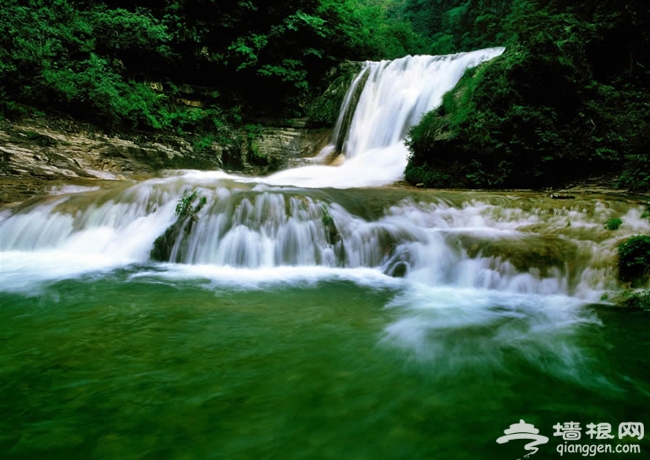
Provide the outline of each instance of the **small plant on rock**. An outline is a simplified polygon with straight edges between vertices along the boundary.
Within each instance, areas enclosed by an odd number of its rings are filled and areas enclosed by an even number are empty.
[[[193,206],[193,203],[197,197],[197,191],[193,191],[190,193],[186,193],[179,201],[175,209],[176,214],[180,220],[181,219],[190,216],[194,222],[198,219],[197,214],[207,202],[207,198],[203,196],[199,199],[199,203],[195,206]]]
[[[604,227],[608,230],[615,231],[613,230],[618,230],[620,226],[624,223],[623,219],[619,218],[610,218],[605,222]]]

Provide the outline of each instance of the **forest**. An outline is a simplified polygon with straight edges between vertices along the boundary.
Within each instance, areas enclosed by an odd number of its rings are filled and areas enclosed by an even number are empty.
[[[405,176],[409,182],[429,187],[470,187],[493,188],[554,186],[585,176],[615,173],[620,186],[637,190],[650,189],[650,161],[648,157],[648,5],[640,0],[564,2],[544,0],[294,0],[279,2],[187,0],[142,1],[40,0],[26,3],[8,0],[0,13],[0,109],[4,117],[17,118],[32,114],[60,114],[93,123],[105,130],[169,131],[180,134],[199,133],[217,138],[222,131],[249,125],[257,117],[307,117],[315,124],[333,124],[321,96],[335,67],[345,61],[393,59],[409,54],[444,54],[505,45],[505,55],[467,73],[456,89],[445,97],[443,105],[412,130],[408,142],[412,154]],[[200,106],[187,105],[187,99],[201,99]]]
[[[413,154],[405,175],[409,181],[432,187],[508,188],[534,188],[565,185],[591,177],[606,177],[605,182],[636,191],[647,191],[650,187],[648,117],[650,102],[647,96],[650,80],[648,4],[638,1],[530,2],[514,1],[494,32],[506,49],[501,57],[477,69],[470,70],[456,88],[445,96],[443,104],[412,130],[409,142]]]

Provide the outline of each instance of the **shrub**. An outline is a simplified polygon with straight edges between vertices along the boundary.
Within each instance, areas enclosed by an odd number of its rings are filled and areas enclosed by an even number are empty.
[[[625,299],[624,305],[631,309],[636,310],[650,310],[650,291],[645,290],[643,291],[635,292],[630,295]]]
[[[194,202],[198,195],[196,190],[189,193],[184,194],[182,198],[179,201],[175,209],[176,215],[178,216],[179,220],[189,216],[192,220],[196,221],[198,218],[196,214],[200,211],[207,202],[207,198],[203,195],[199,200],[199,204],[192,206]]]
[[[624,221],[620,218],[610,218],[605,222],[604,227],[608,230],[618,230],[621,225],[622,225]]]
[[[617,184],[619,188],[626,188],[635,192],[644,192],[650,190],[650,159],[644,155],[628,155],[626,158],[626,162]]]
[[[612,62],[610,49],[620,49],[639,40],[647,41],[630,32],[633,23],[647,30],[647,17],[621,14],[618,6],[590,0],[586,2],[572,2],[559,8],[557,2],[513,2],[509,13],[499,16],[473,5],[480,3],[501,4],[507,10],[507,2],[469,2],[445,13],[449,21],[459,24],[472,17],[473,29],[489,42],[501,33],[506,50],[503,55],[467,72],[452,91],[443,97],[442,105],[411,130],[407,143],[411,153],[405,179],[412,183],[438,183],[431,176],[433,172],[449,174],[457,186],[478,188],[535,188],[564,185],[589,176],[611,176],[620,174],[619,186],[640,192],[650,190],[650,164],[648,132],[647,64],[645,55],[634,58],[643,65],[643,74],[630,64],[629,56]],[[452,34],[446,40],[456,46],[466,41],[451,30],[441,28],[439,38],[445,43],[444,34]],[[471,36],[469,23],[459,28]]]
[[[650,236],[644,235],[631,237],[618,245],[618,259],[619,277],[622,281],[629,282],[635,285],[643,284],[650,268]]]

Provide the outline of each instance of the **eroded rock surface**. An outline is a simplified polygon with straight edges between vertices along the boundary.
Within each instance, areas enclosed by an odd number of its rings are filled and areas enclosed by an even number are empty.
[[[150,177],[165,169],[224,169],[241,173],[258,175],[297,165],[307,157],[316,155],[329,139],[330,130],[305,127],[298,119],[286,126],[265,126],[253,140],[234,131],[223,146],[214,141],[210,146],[198,148],[186,139],[171,135],[113,135],[102,133],[92,126],[70,121],[38,119],[19,122],[0,121],[0,205],[21,201],[32,196],[47,193],[55,183],[62,181],[84,182],[106,180],[140,179]]]

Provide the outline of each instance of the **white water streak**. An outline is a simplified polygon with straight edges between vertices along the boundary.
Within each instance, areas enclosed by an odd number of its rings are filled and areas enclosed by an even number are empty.
[[[493,48],[473,52],[442,56],[409,56],[392,61],[367,62],[359,75],[370,72],[356,107],[343,149],[346,159],[340,166],[309,166],[283,171],[259,180],[274,185],[296,185],[304,187],[326,187],[345,188],[387,185],[403,179],[403,173],[407,163],[408,151],[403,142],[410,128],[418,123],[423,115],[441,104],[443,95],[455,87],[467,68],[476,66],[501,54],[505,48]],[[360,81],[358,76],[345,99],[334,136],[335,143],[343,124],[343,115],[354,101],[352,95]]]

